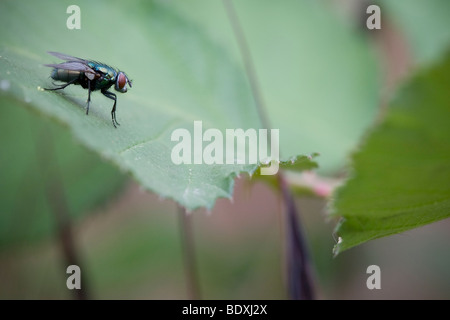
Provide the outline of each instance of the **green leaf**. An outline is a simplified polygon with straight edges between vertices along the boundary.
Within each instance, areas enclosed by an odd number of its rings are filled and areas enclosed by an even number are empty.
[[[285,170],[288,178],[290,172],[294,172],[298,173],[304,171],[309,171],[317,168],[318,164],[312,160],[319,155],[317,154],[313,154],[309,156],[301,156],[295,157],[289,160],[284,161],[280,161],[278,165],[280,170]],[[275,189],[276,191],[280,191],[278,179],[275,175],[262,175],[260,170],[268,165],[262,164],[255,172],[253,182],[259,181],[263,181]],[[303,187],[298,187],[291,184],[290,187],[293,192],[297,195],[306,196],[304,195],[312,196],[316,195],[311,188]]]
[[[295,171],[299,171],[312,170],[318,168],[318,166],[316,162],[315,162],[311,160],[319,156],[318,152],[311,155],[307,156],[298,156],[286,161],[281,161],[280,164],[280,168],[287,170]]]
[[[1,194],[0,209],[0,250],[11,244],[31,242],[50,234],[55,234],[55,217],[45,191],[55,179],[59,180],[69,213],[74,220],[80,218],[100,204],[105,202],[112,194],[116,193],[123,184],[126,177],[109,164],[99,160],[97,156],[75,143],[67,130],[48,120],[37,116],[25,108],[14,98],[9,98],[0,93],[0,99],[2,103],[0,110],[0,126],[2,130],[0,137],[0,144],[2,148],[0,155],[1,176],[0,183]],[[50,173],[48,167],[52,168]]]
[[[341,239],[335,249],[336,254],[342,251],[369,240],[401,232],[439,220],[450,216],[450,134],[449,117],[450,97],[449,93],[450,75],[450,54],[446,59],[432,69],[417,76],[403,89],[392,103],[385,120],[371,132],[361,149],[353,156],[354,169],[353,176],[344,187],[338,189],[334,205],[334,214],[344,217],[336,229]]]
[[[381,0],[380,5],[382,12],[382,22],[384,17],[389,17],[396,26],[400,29],[407,39],[414,61],[420,64],[430,64],[442,57],[450,45],[450,29],[449,25],[450,3],[448,0],[430,0],[426,1],[420,0],[398,0],[394,1],[388,0]]]
[[[76,4],[80,6],[82,19],[81,30],[69,30],[66,26],[66,8],[73,2],[67,1],[1,1],[0,36],[2,40],[0,47],[0,72],[2,79],[8,83],[7,93],[27,102],[28,106],[67,125],[75,137],[85,146],[129,172],[146,188],[156,192],[163,197],[170,197],[189,209],[205,206],[211,208],[218,197],[231,197],[234,176],[243,171],[252,172],[257,166],[241,165],[208,166],[204,165],[174,165],[171,160],[171,150],[176,143],[171,141],[171,132],[177,128],[187,128],[192,134],[193,120],[202,120],[204,128],[259,128],[260,124],[244,74],[226,54],[224,50],[209,40],[202,31],[173,13],[162,4],[142,2],[130,6],[122,2],[96,1],[81,1]],[[53,87],[49,78],[51,70],[41,64],[61,62],[45,52],[50,50],[66,53],[78,57],[95,59],[115,66],[126,72],[134,82],[127,94],[118,94],[117,118],[121,125],[117,130],[112,126],[111,115],[112,101],[97,92],[93,92],[89,116],[85,115],[87,92],[78,86],[70,86],[62,92],[45,92],[41,87]]]
[[[318,168],[318,164],[314,159],[320,155],[316,153],[308,156],[298,156],[286,161],[279,161],[279,168],[285,171],[285,178],[289,185],[290,189],[294,195],[299,196],[317,197],[326,198],[330,196],[333,189],[340,184],[340,180],[336,179],[318,176],[313,170]],[[277,177],[272,175],[261,175],[261,168],[266,165],[261,165],[261,167],[256,170],[253,181],[263,181],[274,188],[278,192],[280,189]]]
[[[174,10],[184,2],[135,2],[131,5],[122,1],[78,1],[81,11],[81,30],[69,30],[66,26],[68,1],[18,1],[0,2],[0,73],[7,95],[26,102],[29,107],[66,125],[74,136],[85,146],[134,176],[145,188],[175,200],[187,208],[212,207],[218,197],[231,197],[234,177],[243,172],[253,173],[257,165],[174,165],[171,160],[171,150],[176,143],[171,141],[171,133],[177,128],[186,128],[192,133],[193,121],[202,119],[204,131],[208,128],[261,128],[245,73],[231,43],[217,39],[190,16]],[[333,170],[341,166],[346,154],[373,116],[376,105],[376,70],[367,44],[323,7],[307,2],[289,2],[284,6],[276,6],[271,2],[251,2],[239,3],[238,10],[255,56],[255,62],[261,77],[261,86],[268,103],[272,127],[280,129],[280,144],[284,158],[320,151],[327,171]],[[83,58],[99,60],[124,70],[133,81],[133,86],[127,94],[118,94],[117,118],[121,125],[117,130],[112,127],[110,112],[113,102],[97,92],[93,92],[89,116],[85,115],[87,92],[78,86],[70,86],[62,92],[45,92],[42,88],[52,86],[49,76],[51,70],[42,64],[60,62],[45,51],[56,51]],[[280,17],[273,28],[264,28],[274,9]],[[256,5],[260,14],[253,15]]]

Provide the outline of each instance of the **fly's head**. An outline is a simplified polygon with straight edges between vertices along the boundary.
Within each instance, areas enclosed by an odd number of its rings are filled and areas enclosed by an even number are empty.
[[[132,86],[132,82],[127,76],[124,72],[120,71],[117,76],[115,86],[115,90],[120,92],[123,93],[127,92],[127,83],[130,87],[131,88]]]

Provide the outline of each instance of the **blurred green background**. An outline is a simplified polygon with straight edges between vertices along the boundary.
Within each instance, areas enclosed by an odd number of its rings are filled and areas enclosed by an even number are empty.
[[[73,222],[73,236],[91,298],[106,299],[185,299],[189,297],[184,266],[179,214],[177,204],[146,191],[113,166],[78,144],[65,127],[41,116],[24,102],[19,103],[6,93],[4,81],[0,93],[1,154],[0,237],[0,299],[70,299],[74,296],[66,287],[65,263],[60,244],[54,210],[45,189],[53,183],[62,190],[68,212]],[[365,9],[369,1],[317,1],[318,5],[299,3],[310,11],[298,12],[299,18],[280,4],[263,4],[259,10],[256,1],[234,2],[254,54],[256,69],[262,71],[261,84],[270,105],[275,106],[269,113],[275,123],[284,121],[280,109],[287,113],[300,100],[305,119],[292,118],[292,127],[301,125],[308,144],[305,151],[321,151],[323,173],[340,180],[344,175],[348,152],[355,148],[360,135],[375,121],[399,85],[415,71],[438,60],[449,46],[449,4],[445,1],[378,1],[382,9],[382,30],[368,31],[365,27]],[[327,201],[319,198],[297,198],[312,253],[319,299],[450,299],[450,257],[448,250],[450,224],[447,220],[401,234],[367,243],[333,258],[332,254],[334,221],[327,219]],[[201,294],[204,299],[286,299],[285,281],[283,217],[280,200],[270,187],[243,177],[236,180],[233,201],[220,199],[212,211],[198,210],[191,213]],[[151,5],[167,7],[171,13],[189,21],[221,46],[240,64],[239,53],[220,1],[155,1]],[[382,275],[382,290],[368,290],[366,268],[372,264],[380,265]],[[335,39],[326,33],[337,25],[341,27],[337,33],[347,45],[333,53]],[[281,51],[282,39],[310,39],[309,43],[296,41],[291,51]],[[364,79],[365,86],[356,86],[345,78]],[[299,138],[293,135],[284,148],[289,154],[295,150],[289,143]],[[282,77],[292,65],[294,71],[288,79]],[[355,93],[349,101],[338,92]],[[6,4],[0,12],[0,19],[9,13]],[[333,22],[321,28],[316,23],[329,20]],[[113,20],[110,35],[113,39],[116,26]],[[298,86],[305,86],[305,93],[298,92]],[[108,11],[106,4],[95,7]],[[111,42],[110,51],[119,44]],[[142,87],[137,92],[144,93],[148,88]],[[61,22],[68,16],[61,12]],[[0,74],[0,80],[7,78],[7,74]],[[287,6],[298,5],[288,0]],[[138,60],[131,65],[137,70]],[[136,0],[131,6],[143,4]],[[334,104],[337,110],[329,113]],[[85,43],[92,45],[94,38]],[[337,66],[332,61],[344,63]]]

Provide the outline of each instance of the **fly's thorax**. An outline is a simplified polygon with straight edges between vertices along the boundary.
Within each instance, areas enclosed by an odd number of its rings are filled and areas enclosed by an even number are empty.
[[[107,65],[93,61],[92,61],[88,63],[89,67],[93,69],[98,75],[95,79],[95,86],[94,90],[104,89],[108,89],[110,87],[114,84],[116,80],[117,72],[111,67]]]
[[[95,62],[89,62],[89,67],[90,67],[98,73],[102,74],[104,78],[110,81],[115,81],[115,76],[116,78],[117,73],[113,68],[107,65],[101,63]]]

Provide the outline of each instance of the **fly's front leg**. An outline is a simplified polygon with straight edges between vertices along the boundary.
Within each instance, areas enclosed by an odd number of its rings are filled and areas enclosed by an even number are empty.
[[[113,126],[117,129],[116,125],[121,125],[117,122],[116,117],[116,113],[115,115],[117,99],[116,94],[113,93],[106,90],[101,90],[102,94],[111,99],[114,100],[114,104],[111,113]]]

